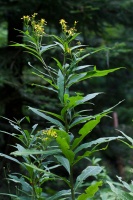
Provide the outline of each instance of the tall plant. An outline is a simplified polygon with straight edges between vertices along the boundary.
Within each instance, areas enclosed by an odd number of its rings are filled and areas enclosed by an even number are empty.
[[[14,161],[24,169],[24,174],[9,174],[9,180],[19,183],[20,187],[17,190],[17,194],[6,194],[13,197],[13,199],[26,199],[39,200],[43,199],[52,200],[60,199],[83,200],[87,200],[94,197],[100,186],[102,186],[102,180],[97,179],[86,187],[84,185],[85,180],[92,176],[95,178],[102,172],[103,168],[99,166],[89,166],[87,159],[96,152],[107,148],[108,142],[122,137],[104,137],[91,141],[87,141],[86,138],[100,122],[102,118],[108,116],[114,107],[108,109],[93,115],[89,109],[82,110],[81,106],[91,101],[101,93],[101,92],[87,94],[79,93],[79,91],[72,92],[72,86],[76,85],[80,82],[92,78],[106,76],[106,75],[119,69],[119,68],[104,70],[98,70],[95,66],[85,65],[81,65],[82,61],[87,57],[94,53],[102,49],[99,49],[91,52],[87,52],[87,47],[79,42],[77,42],[79,34],[76,29],[77,22],[75,20],[73,27],[68,27],[67,22],[63,19],[60,20],[60,24],[62,29],[62,34],[59,36],[53,34],[49,35],[45,32],[46,21],[43,19],[36,21],[35,18],[37,14],[35,13],[31,16],[24,16],[23,18],[26,30],[19,32],[25,36],[25,44],[20,44],[16,43],[12,45],[25,48],[27,52],[31,54],[39,60],[43,70],[36,68],[30,63],[29,64],[37,71],[33,73],[44,80],[48,85],[35,85],[46,89],[55,94],[58,101],[60,111],[57,113],[30,107],[29,108],[33,113],[50,122],[51,126],[43,130],[37,131],[37,125],[33,126],[31,131],[22,128],[21,123],[24,119],[17,121],[9,120],[9,123],[19,132],[11,135],[18,138],[20,143],[16,144],[16,151],[12,152],[12,156],[1,154],[0,156],[4,156]],[[48,181],[63,181],[66,185],[65,189],[61,188],[61,190],[50,195],[46,190],[43,190],[43,185]],[[53,57],[54,67],[49,66],[44,60],[43,55],[45,52],[52,49],[58,49],[60,53],[60,57]],[[86,162],[85,168],[77,175],[74,174],[75,167],[79,166],[79,162],[83,160]],[[59,166],[63,167],[69,176],[61,176],[56,170]],[[47,37],[53,40],[52,44],[44,45],[42,41]],[[15,158],[13,156],[21,156],[21,162]],[[104,143],[107,143],[104,148],[98,146]],[[29,121],[29,118],[25,118]]]

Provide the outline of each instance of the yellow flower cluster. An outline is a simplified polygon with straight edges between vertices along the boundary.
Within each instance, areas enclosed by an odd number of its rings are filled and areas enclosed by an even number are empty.
[[[77,21],[74,22],[74,26],[72,28],[68,28],[67,24],[66,26],[67,22],[63,19],[62,19],[58,22],[61,24],[62,28],[62,30],[70,36],[73,36],[77,30],[76,30],[75,26],[76,28]]]
[[[20,19],[23,19],[26,26],[27,26],[31,25],[32,27],[32,29],[35,35],[38,36],[43,36],[45,34],[44,27],[47,23],[45,19],[42,19],[38,21],[35,21],[35,16],[36,18],[37,13],[34,13],[34,14],[30,16],[26,15],[28,16],[22,16],[24,17]]]
[[[50,129],[44,130],[42,130],[42,134],[43,134],[51,138],[56,138],[57,136],[57,134],[55,130],[51,128]]]

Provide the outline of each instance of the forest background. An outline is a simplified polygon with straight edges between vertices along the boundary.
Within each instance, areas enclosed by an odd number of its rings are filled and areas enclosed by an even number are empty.
[[[56,34],[60,34],[59,20],[63,18],[71,26],[75,20],[78,21],[77,28],[79,33],[81,31],[80,39],[83,44],[87,44],[88,47],[95,48],[105,47],[105,50],[101,51],[91,56],[86,60],[89,64],[96,65],[98,69],[105,69],[119,67],[126,67],[104,78],[100,78],[89,81],[89,84],[85,81],[79,86],[83,93],[99,91],[100,92],[104,92],[104,98],[99,96],[95,102],[95,111],[100,111],[116,104],[123,99],[125,101],[115,108],[115,114],[117,114],[118,120],[118,125],[114,123],[114,115],[112,115],[112,119],[103,120],[95,130],[95,136],[91,136],[97,138],[101,136],[113,136],[117,134],[114,129],[118,128],[128,135],[132,137],[133,117],[133,106],[132,108],[133,90],[132,88],[133,84],[132,78],[133,74],[133,22],[132,24],[133,14],[132,10],[133,4],[133,0],[112,0],[79,0],[75,1],[71,0],[64,1],[60,0],[55,1],[51,0],[43,1],[45,0],[24,0],[0,0],[0,115],[11,119],[15,118],[20,119],[26,115],[29,115],[33,123],[38,123],[44,127],[45,127],[44,120],[27,111],[27,106],[32,106],[43,109],[47,108],[52,111],[58,109],[54,96],[49,96],[48,92],[43,89],[39,89],[32,85],[32,83],[39,83],[41,79],[34,77],[31,73],[32,69],[29,67],[28,62],[31,62],[32,64],[37,63],[36,59],[32,56],[25,53],[22,48],[17,48],[9,46],[13,41],[16,42],[22,43],[23,39],[15,29],[23,30],[23,25],[22,16],[26,15],[30,15],[34,13],[38,13],[39,18],[45,18],[48,23],[47,33],[55,32]],[[125,147],[120,144],[117,145],[115,143],[110,144],[107,151],[98,156],[102,158],[102,164],[106,166],[108,174],[115,179],[114,174],[122,176],[127,180],[132,178],[131,168],[133,164],[132,157],[132,150],[127,151]],[[15,142],[11,137],[0,134],[0,152],[6,153],[10,153],[11,148],[8,144],[14,144]],[[0,121],[0,130],[11,131],[11,127],[2,118]],[[2,177],[3,166],[7,164],[3,158],[0,162],[0,174]],[[51,51],[51,55],[45,55],[45,59],[49,62],[52,62],[51,57],[54,52]]]

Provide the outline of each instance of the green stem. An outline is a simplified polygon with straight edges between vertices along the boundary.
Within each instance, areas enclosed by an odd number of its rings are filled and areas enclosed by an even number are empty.
[[[70,178],[71,192],[71,199],[74,200],[75,200],[74,187],[73,174],[73,168],[74,167],[70,166]]]

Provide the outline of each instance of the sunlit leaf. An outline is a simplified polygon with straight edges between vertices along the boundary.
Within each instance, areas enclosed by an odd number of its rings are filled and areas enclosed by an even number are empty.
[[[88,200],[88,198],[90,198],[94,197],[95,193],[98,191],[100,186],[102,186],[102,181],[98,181],[100,182],[96,182],[90,186],[84,191],[86,192],[82,194],[76,199],[79,200]]]

